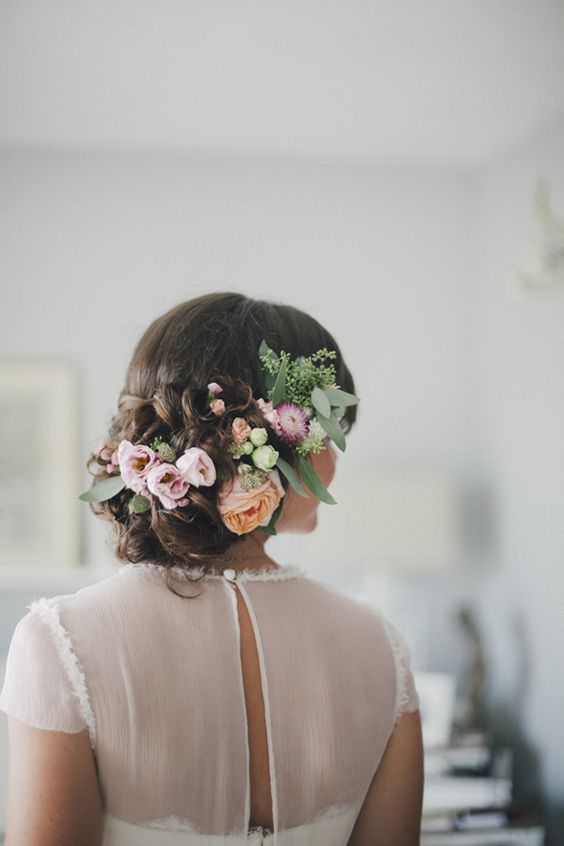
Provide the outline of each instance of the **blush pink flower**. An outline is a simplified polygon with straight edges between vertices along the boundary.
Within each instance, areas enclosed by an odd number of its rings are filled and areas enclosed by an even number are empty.
[[[198,447],[190,447],[176,460],[175,465],[186,480],[192,485],[197,487],[202,486],[209,486],[214,484],[216,480],[216,468],[214,463],[210,456],[202,449]]]
[[[212,382],[207,385],[208,390],[215,395],[215,394],[220,393],[223,391],[222,387],[216,382]]]
[[[119,473],[119,464],[117,456],[117,447],[112,454],[110,461],[106,466],[106,471],[110,474],[114,474],[117,470]]]
[[[257,399],[257,403],[264,417],[277,434],[280,434],[278,416],[277,410],[274,409],[271,401],[265,401],[262,397]]]
[[[148,446],[139,444],[135,445],[126,440],[121,440],[117,450],[117,457],[121,475],[125,483],[126,487],[143,496],[148,493],[147,482],[147,475],[152,468],[160,464],[160,460],[154,451]]]
[[[263,483],[253,488],[246,489],[242,487],[242,476],[238,473],[225,482],[218,494],[217,505],[222,520],[229,530],[239,535],[250,532],[259,526],[267,525],[285,492],[277,469],[271,469],[265,479]]]
[[[175,465],[166,462],[162,462],[150,468],[147,477],[147,485],[149,492],[158,497],[160,501],[165,508],[174,509],[180,504],[186,504],[186,500],[183,500],[184,494],[188,491],[190,484]]]
[[[249,437],[251,432],[251,428],[243,417],[236,417],[232,422],[231,430],[232,432],[232,439],[235,444],[243,444]]]
[[[110,474],[115,473],[116,470],[119,470],[119,464],[117,456],[118,450],[111,444],[104,440],[102,440],[99,444],[96,451],[96,458],[99,463],[105,465],[106,472]]]
[[[216,398],[210,402],[210,407],[214,413],[219,416],[224,413],[225,409],[225,404],[223,400]]]
[[[308,419],[306,413],[297,403],[285,402],[276,406],[276,410],[278,417],[278,425],[281,437],[290,442],[301,441],[308,435]]]

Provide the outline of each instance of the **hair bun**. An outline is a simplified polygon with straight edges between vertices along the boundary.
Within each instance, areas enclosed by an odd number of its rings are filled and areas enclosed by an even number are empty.
[[[127,369],[123,388],[107,432],[103,461],[91,469],[96,484],[115,472],[115,452],[124,440],[133,445],[149,446],[160,438],[178,458],[193,446],[206,452],[216,467],[216,482],[208,486],[193,485],[187,490],[187,506],[166,509],[156,495],[151,498],[149,509],[136,511],[129,508],[131,489],[124,489],[105,500],[88,502],[94,513],[111,521],[116,533],[114,547],[119,561],[135,563],[145,561],[190,569],[193,565],[210,564],[238,539],[222,520],[217,501],[223,478],[233,474],[235,452],[232,448],[246,428],[268,428],[268,442],[285,462],[297,469],[296,453],[287,439],[280,438],[257,401],[268,397],[260,354],[262,341],[297,358],[324,347],[337,353],[334,381],[342,389],[354,393],[354,383],[332,335],[312,317],[290,306],[252,299],[235,292],[209,293],[178,304],[154,320],[139,339]],[[344,419],[350,427],[356,416],[356,406],[347,406]],[[215,392],[209,388],[215,381],[221,389]],[[268,453],[262,452],[264,465],[269,463]],[[288,479],[281,479],[286,489]]]

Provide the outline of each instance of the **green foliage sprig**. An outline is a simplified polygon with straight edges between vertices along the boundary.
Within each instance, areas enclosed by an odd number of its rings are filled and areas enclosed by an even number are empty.
[[[312,465],[305,459],[310,452],[316,453],[325,448],[324,441],[327,435],[342,452],[346,447],[345,437],[340,421],[346,407],[359,403],[359,398],[355,395],[340,389],[336,384],[336,369],[333,363],[337,356],[336,351],[322,348],[308,356],[300,356],[293,360],[290,354],[282,349],[278,355],[263,339],[259,348],[259,355],[262,365],[263,392],[275,409],[281,403],[293,403],[301,407],[309,419],[307,436],[294,445],[300,479],[290,465],[279,457],[276,466],[286,477],[296,492],[302,496],[307,495],[304,485],[320,500],[329,504],[336,504],[335,500],[325,487]]]
[[[266,343],[261,354],[259,350],[260,359],[267,374],[276,375],[283,370],[285,377],[284,392],[282,398],[286,401],[295,403],[303,407],[311,407],[311,397],[313,389],[317,387],[321,389],[328,387],[335,382],[336,374],[335,365],[331,363],[327,364],[323,362],[336,359],[336,351],[322,348],[307,357],[301,356],[292,361],[290,353],[282,350],[278,356]],[[272,400],[273,396],[274,384],[266,387],[267,399]]]

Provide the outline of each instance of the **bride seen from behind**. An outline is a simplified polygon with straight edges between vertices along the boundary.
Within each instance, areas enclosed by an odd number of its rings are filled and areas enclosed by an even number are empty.
[[[63,650],[81,637],[72,622],[75,605],[111,585],[142,589],[133,574],[147,561],[165,576],[179,570],[188,577],[220,571],[219,593],[208,590],[208,602],[230,595],[237,622],[248,744],[247,823],[266,846],[284,846],[290,828],[293,846],[310,846],[312,837],[325,846],[419,846],[423,793],[423,748],[420,716],[411,673],[386,640],[377,614],[313,580],[294,578],[264,548],[272,534],[314,532],[320,503],[333,501],[329,491],[340,450],[357,417],[354,382],[333,336],[311,316],[293,307],[229,292],[208,294],[180,304],[153,321],[136,345],[107,435],[87,462],[95,484],[79,497],[112,526],[115,554],[132,576],[50,600],[64,604],[56,650],[48,643],[50,659],[72,664],[76,654]],[[77,732],[76,700],[65,686],[85,679],[92,695],[92,719],[112,711],[123,691],[123,682],[115,691],[115,703],[103,701],[95,677],[97,646],[83,642],[84,673],[79,664],[68,679],[53,665],[53,689],[47,698],[59,708],[44,715],[40,690],[28,690],[41,673],[23,673],[18,655],[37,655],[24,638],[39,633],[30,610],[12,643],[10,664],[0,704],[9,714],[10,758],[6,846],[60,846],[65,843],[87,846],[131,846],[143,824],[111,817],[122,835],[106,833],[107,807],[135,804],[135,784],[122,796],[123,779],[107,781],[123,738],[105,738],[102,727],[94,747],[87,728]],[[130,719],[158,696],[141,674],[139,692],[134,683],[142,662],[159,644],[139,652],[130,667],[119,650],[129,644],[127,627],[118,630],[118,674],[129,678],[124,732],[136,728]],[[300,820],[299,807],[319,794],[319,808],[344,807],[347,813],[322,820],[322,813]],[[139,625],[136,616],[128,623],[126,599],[98,637],[99,650],[108,627]],[[228,582],[221,573],[228,569],[265,573],[264,582]],[[158,672],[189,667],[189,651],[160,659]],[[170,602],[186,605],[183,629],[197,616],[188,606],[205,598],[171,592]],[[202,722],[183,719],[181,735],[162,746],[167,755]],[[224,624],[225,606],[220,603],[205,626],[212,653],[214,625]],[[137,767],[140,814],[149,803],[143,768]],[[194,831],[181,841],[189,846],[204,846],[211,834]],[[306,595],[312,617],[291,617]],[[109,593],[93,617],[96,623],[116,599]],[[187,631],[178,631],[168,649],[183,646]],[[305,672],[294,691],[286,673]],[[277,712],[275,692],[294,707]],[[232,782],[233,804],[237,810],[241,785]],[[232,748],[238,733],[221,738],[224,748]],[[205,675],[188,692],[207,690]],[[371,645],[373,640],[384,663],[377,667]],[[302,689],[312,689],[312,698],[300,706]],[[294,662],[297,655],[312,656],[310,666]],[[293,650],[277,652],[277,636]],[[215,715],[213,695],[202,711]],[[151,602],[164,602],[166,593],[150,594]],[[239,811],[233,812],[229,828],[236,830]],[[152,829],[152,844],[160,845],[158,830]],[[406,701],[410,707],[400,712],[394,702]],[[333,631],[326,631],[326,615],[331,614]],[[169,605],[171,621],[181,606]],[[218,797],[207,797],[212,807],[219,807]],[[281,580],[265,578],[280,569]],[[135,637],[151,635],[144,625]],[[165,704],[176,708],[172,691]],[[354,558],[354,537],[350,538],[351,562]],[[296,630],[306,639],[293,643]],[[307,785],[298,781],[311,771]],[[82,610],[76,619],[86,625]],[[199,770],[205,784],[210,776]]]

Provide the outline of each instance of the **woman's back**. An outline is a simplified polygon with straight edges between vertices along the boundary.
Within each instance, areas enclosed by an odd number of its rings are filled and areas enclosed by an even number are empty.
[[[124,565],[116,574],[75,593],[35,602],[17,627],[10,650],[0,708],[35,726],[74,732],[88,727],[106,812],[104,844],[229,844],[272,842],[272,846],[345,846],[400,712],[419,708],[406,645],[394,627],[376,610],[312,578],[296,566],[207,574],[202,582],[174,581],[177,592],[199,596],[184,600],[168,590],[162,578],[164,568],[150,564]]]

